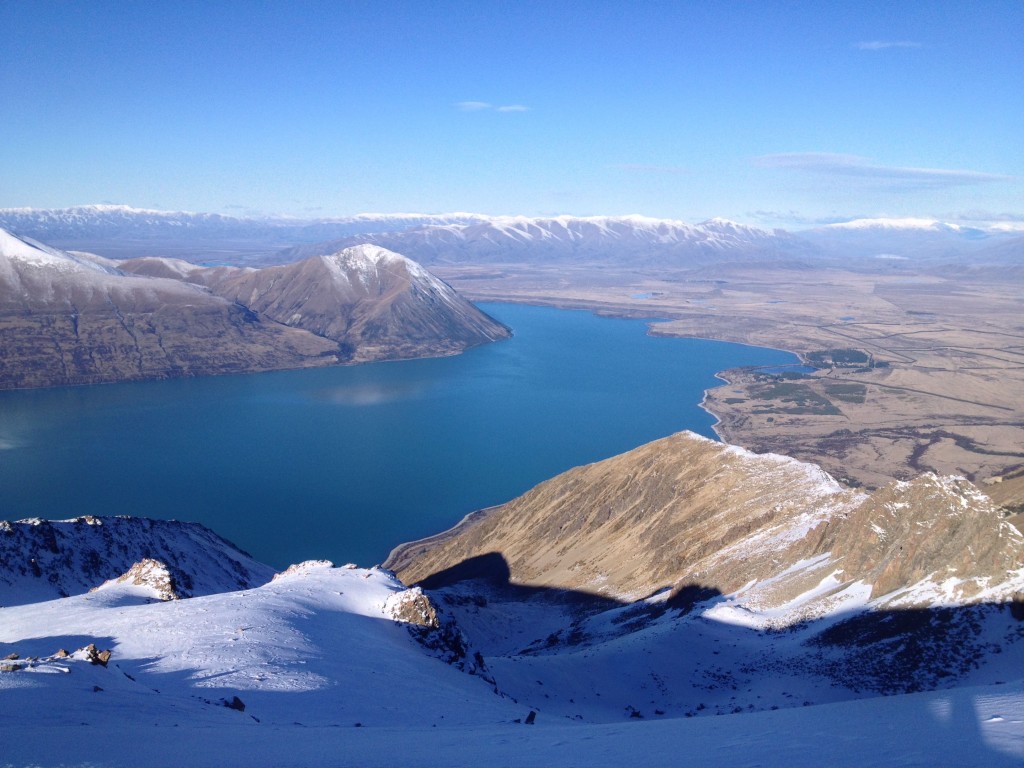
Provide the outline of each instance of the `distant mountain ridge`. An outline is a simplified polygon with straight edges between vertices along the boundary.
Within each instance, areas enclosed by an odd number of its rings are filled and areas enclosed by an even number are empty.
[[[85,205],[59,209],[21,208],[0,209],[0,227],[34,237],[45,236],[54,240],[77,236],[134,237],[149,237],[168,232],[184,237],[217,236],[232,237],[271,233],[298,232],[300,237],[342,236],[386,227],[390,230],[433,223],[440,224],[481,220],[487,217],[470,213],[430,214],[408,213],[382,214],[360,214],[342,217],[306,218],[271,216],[237,216],[197,212],[144,209],[121,205]]]
[[[873,219],[857,219],[802,231],[801,236],[828,254],[841,257],[896,258],[933,261],[953,259],[967,255],[975,256],[985,249],[1024,236],[1024,229],[1018,229],[1008,225],[983,227],[962,225],[924,218],[877,218]]]
[[[723,259],[796,258],[810,255],[811,251],[799,238],[781,230],[770,232],[722,219],[713,219],[693,226],[682,221],[657,219],[635,215],[616,217],[495,217],[468,223],[428,224],[395,232],[371,233],[339,241],[302,246],[277,254],[275,258],[285,261],[331,250],[344,243],[369,242],[398,251],[425,265],[479,263],[613,263],[646,266],[676,266]]]
[[[145,209],[119,205],[84,205],[60,209],[14,208],[0,209],[0,227],[66,249],[96,251],[115,258],[128,258],[146,255],[167,256],[185,253],[199,259],[217,260],[224,256],[255,251],[269,253],[296,243],[325,241],[367,233],[400,229],[432,223],[450,223],[476,221],[484,217],[466,213],[440,214],[362,214],[345,217],[299,219],[286,217],[259,217]]]
[[[706,260],[786,260],[800,262],[852,257],[953,258],[1021,236],[1024,230],[1012,222],[970,226],[921,218],[858,219],[800,231],[766,230],[715,218],[696,224],[637,215],[615,216],[495,216],[462,212],[435,214],[403,213],[370,213],[339,217],[302,218],[243,216],[150,210],[114,205],[87,205],[60,209],[0,208],[0,227],[67,249],[95,251],[111,257],[176,256],[204,264],[279,264],[332,253],[355,244],[372,243],[394,250],[424,264],[481,263],[526,259],[543,263],[620,262],[647,267],[682,266]]]

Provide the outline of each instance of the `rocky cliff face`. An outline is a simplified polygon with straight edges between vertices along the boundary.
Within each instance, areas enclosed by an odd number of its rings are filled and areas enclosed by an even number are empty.
[[[757,455],[682,432],[617,457],[566,472],[436,543],[399,549],[388,564],[408,583],[416,583],[465,562],[497,554],[507,564],[510,583],[596,593],[629,602],[667,589],[675,595],[695,585],[735,597],[745,606],[783,623],[830,612],[843,605],[912,606],[1008,599],[1024,585],[1024,538],[986,497],[965,480],[925,476],[911,483],[895,483],[869,496],[844,488],[816,467],[779,456]]]
[[[872,587],[872,598],[893,594],[894,599],[910,595],[916,584],[923,590],[930,590],[937,602],[972,600],[988,597],[1024,565],[1024,538],[987,496],[963,478],[941,477],[929,473],[909,482],[894,482],[874,493],[848,516],[825,525],[818,549],[829,551],[835,564],[846,574],[857,575]],[[917,596],[922,603],[928,595]]]
[[[508,330],[456,295],[452,289],[401,257],[366,248],[267,272],[237,268],[202,269],[174,259],[146,259],[122,265],[104,259],[61,251],[0,231],[0,389],[79,384],[306,367],[384,359],[452,354],[468,347],[509,336]]]

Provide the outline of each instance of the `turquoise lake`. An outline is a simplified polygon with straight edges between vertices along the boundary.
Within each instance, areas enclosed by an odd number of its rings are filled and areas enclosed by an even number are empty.
[[[699,407],[704,389],[720,384],[714,373],[731,367],[793,365],[796,356],[781,351],[712,341],[650,337],[643,321],[600,318],[585,312],[506,304],[481,304],[483,309],[515,330],[511,340],[477,348],[457,357],[272,373],[0,393],[0,520],[35,516],[60,519],[84,515],[131,515],[199,521],[276,568],[314,557],[369,566],[382,561],[394,545],[445,530],[473,510],[504,502],[568,468],[611,456],[685,428],[712,437],[713,418]]]

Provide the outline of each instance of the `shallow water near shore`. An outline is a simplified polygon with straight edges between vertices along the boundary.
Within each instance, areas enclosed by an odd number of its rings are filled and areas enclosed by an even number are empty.
[[[275,568],[312,557],[369,565],[383,561],[394,545],[440,532],[474,510],[501,503],[568,468],[608,457],[685,428],[713,438],[713,417],[699,407],[705,389],[721,384],[714,373],[733,367],[793,365],[797,357],[782,351],[720,342],[647,336],[645,321],[600,318],[585,312],[506,304],[481,304],[482,309],[513,328],[514,338],[454,357],[259,374],[0,393],[0,519],[118,514],[200,521]]]

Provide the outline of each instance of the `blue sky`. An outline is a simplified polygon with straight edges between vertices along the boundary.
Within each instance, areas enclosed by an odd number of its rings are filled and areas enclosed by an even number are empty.
[[[323,216],[396,211],[545,215],[642,214],[695,221],[721,215],[751,224],[794,228],[861,216],[935,216],[951,220],[1024,219],[1024,2],[558,2],[153,2],[0,0],[0,207],[53,207],[102,202],[178,210]]]

